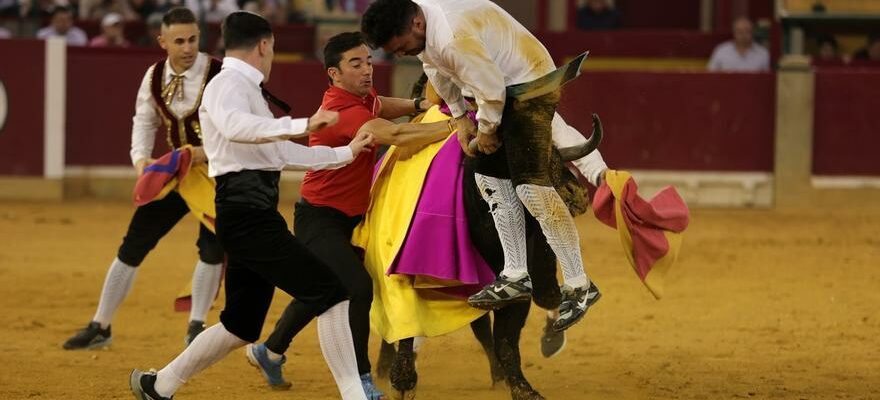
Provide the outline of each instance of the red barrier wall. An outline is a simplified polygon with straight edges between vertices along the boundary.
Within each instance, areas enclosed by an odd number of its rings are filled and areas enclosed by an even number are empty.
[[[96,165],[130,165],[131,121],[134,111],[136,94],[144,73],[150,64],[165,57],[161,52],[108,49],[68,48],[67,130],[66,151],[67,165],[91,166]],[[290,64],[276,63],[273,67],[269,89],[293,106],[293,115],[298,117],[311,115],[318,107],[327,84],[323,68],[320,63],[314,61]],[[374,71],[374,82],[379,93],[390,93],[391,67],[387,65],[376,65]],[[168,149],[163,134],[158,134],[154,153],[157,157]]]
[[[621,13],[622,25],[626,28],[694,29],[699,29],[700,19],[700,0],[617,0],[616,4]]]
[[[43,41],[33,40],[0,40],[0,54],[3,60],[0,64],[0,80],[5,88],[7,101],[7,113],[5,123],[0,131],[0,175],[12,175],[43,176],[44,120],[44,103],[45,45]]]
[[[880,71],[836,69],[818,69],[815,76],[814,133],[813,173],[819,175],[880,175],[880,157],[877,152],[880,147],[880,124],[877,112],[877,97],[880,92]]]
[[[567,57],[572,57],[586,50],[591,50],[591,56],[598,57],[668,57],[709,58],[716,45],[731,38],[729,34],[720,34],[702,33],[694,31],[672,30],[626,30],[624,31],[600,31],[540,32],[536,34],[554,58],[559,62]]]
[[[590,113],[598,113],[605,127],[605,138],[600,148],[606,160],[612,168],[708,171],[772,171],[775,121],[775,74],[654,73],[636,72],[587,72],[566,87],[559,111],[569,124],[588,134],[591,124]]]

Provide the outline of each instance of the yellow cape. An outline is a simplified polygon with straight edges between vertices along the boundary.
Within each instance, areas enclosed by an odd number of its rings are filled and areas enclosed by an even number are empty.
[[[428,288],[415,288],[412,277],[400,275],[385,275],[405,240],[429,166],[445,142],[441,141],[427,146],[409,157],[403,156],[404,150],[393,145],[385,155],[371,190],[371,205],[363,221],[354,231],[352,243],[365,250],[365,265],[373,280],[374,296],[370,314],[372,328],[389,342],[416,336],[437,336],[457,330],[483,315],[486,311],[471,308],[463,298],[454,297]],[[425,123],[441,121],[449,118],[433,106],[421,121]]]

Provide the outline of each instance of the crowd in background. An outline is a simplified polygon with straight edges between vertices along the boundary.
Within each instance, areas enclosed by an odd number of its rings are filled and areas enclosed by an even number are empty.
[[[158,47],[156,39],[160,31],[162,14],[170,8],[182,5],[191,9],[204,22],[217,24],[229,13],[241,9],[258,13],[276,25],[311,23],[323,16],[341,15],[356,19],[373,0],[0,0],[0,38],[25,37],[46,38],[56,36],[64,37],[70,45],[104,47]],[[741,17],[734,22],[732,40],[719,44],[712,53],[707,68],[714,71],[766,71],[772,69],[767,45],[766,28],[756,30],[752,22]],[[823,66],[868,65],[880,64],[880,33],[869,34],[865,46],[848,55],[841,51],[837,37],[829,34],[814,34],[811,39],[813,64]],[[582,0],[574,17],[574,24],[579,30],[596,31],[627,29],[623,17],[613,0]],[[139,28],[133,33],[124,31],[127,26]]]

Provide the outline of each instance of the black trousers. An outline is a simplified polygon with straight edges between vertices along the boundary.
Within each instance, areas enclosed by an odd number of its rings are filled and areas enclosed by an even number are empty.
[[[177,191],[172,191],[164,198],[138,207],[133,215],[126,234],[116,256],[123,262],[134,267],[139,266],[147,255],[168,232],[189,212],[189,208]],[[224,252],[214,233],[201,224],[197,244],[200,260],[209,264],[218,264],[223,262]]]
[[[333,208],[313,206],[304,201],[295,204],[294,231],[299,239],[322,261],[328,265],[345,287],[350,295],[349,318],[359,370],[360,374],[370,373],[371,369],[368,353],[368,346],[370,330],[369,313],[373,297],[372,282],[355,247],[350,244],[353,230],[361,220],[362,216],[351,217]],[[282,355],[288,349],[292,340],[316,315],[297,297],[287,306],[266,343],[267,349]]]
[[[220,316],[221,321],[227,330],[245,341],[254,342],[258,340],[276,286],[300,301],[311,315],[318,315],[347,298],[346,290],[334,273],[311,253],[287,228],[286,222],[277,210],[277,188],[279,173],[263,171],[244,171],[217,177],[217,235],[228,256],[228,267],[226,273],[226,305]],[[264,207],[275,204],[270,208]]]

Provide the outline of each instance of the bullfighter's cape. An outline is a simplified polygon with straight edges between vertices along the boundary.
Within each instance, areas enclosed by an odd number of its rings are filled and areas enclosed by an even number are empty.
[[[388,342],[416,336],[435,336],[448,333],[465,326],[486,312],[471,308],[457,290],[466,285],[478,286],[483,282],[466,282],[460,273],[453,271],[441,271],[427,267],[420,270],[408,261],[418,256],[418,247],[440,246],[442,251],[456,252],[452,259],[458,258],[458,268],[485,268],[491,275],[491,270],[471,246],[469,238],[449,238],[462,232],[454,228],[458,222],[454,205],[451,209],[452,199],[445,202],[446,206],[438,208],[436,203],[419,201],[425,194],[460,191],[460,181],[447,182],[442,188],[425,188],[426,178],[430,179],[432,164],[443,159],[436,156],[451,142],[457,152],[461,152],[455,136],[451,135],[447,140],[431,144],[410,156],[405,149],[392,146],[381,160],[371,191],[371,203],[362,223],[354,231],[352,244],[365,250],[365,266],[373,279],[374,297],[370,314],[372,328]],[[439,242],[419,242],[424,238],[435,234],[424,228],[430,223],[446,225]],[[449,119],[434,106],[428,111],[422,121],[426,123]],[[425,251],[422,260],[431,264],[430,252]],[[442,209],[441,215],[430,215],[432,210]],[[460,170],[461,164],[453,164],[453,168]],[[462,259],[469,259],[464,267]],[[471,277],[482,276],[478,272]]]
[[[658,300],[663,294],[662,279],[676,260],[681,243],[681,234],[687,228],[689,221],[689,211],[685,202],[672,187],[666,187],[648,201],[638,196],[638,187],[628,171],[607,170],[604,181],[598,189],[594,197],[593,208],[597,219],[609,226],[617,229],[626,257],[640,279]]]
[[[141,206],[153,201],[162,199],[175,189],[185,201],[191,213],[206,227],[214,233],[216,213],[214,201],[215,183],[208,175],[207,164],[192,164],[191,146],[187,145],[170,151],[145,168],[143,173],[138,179],[133,192],[133,200],[136,206]],[[174,311],[189,311],[191,303],[191,281],[179,293],[174,302]]]

